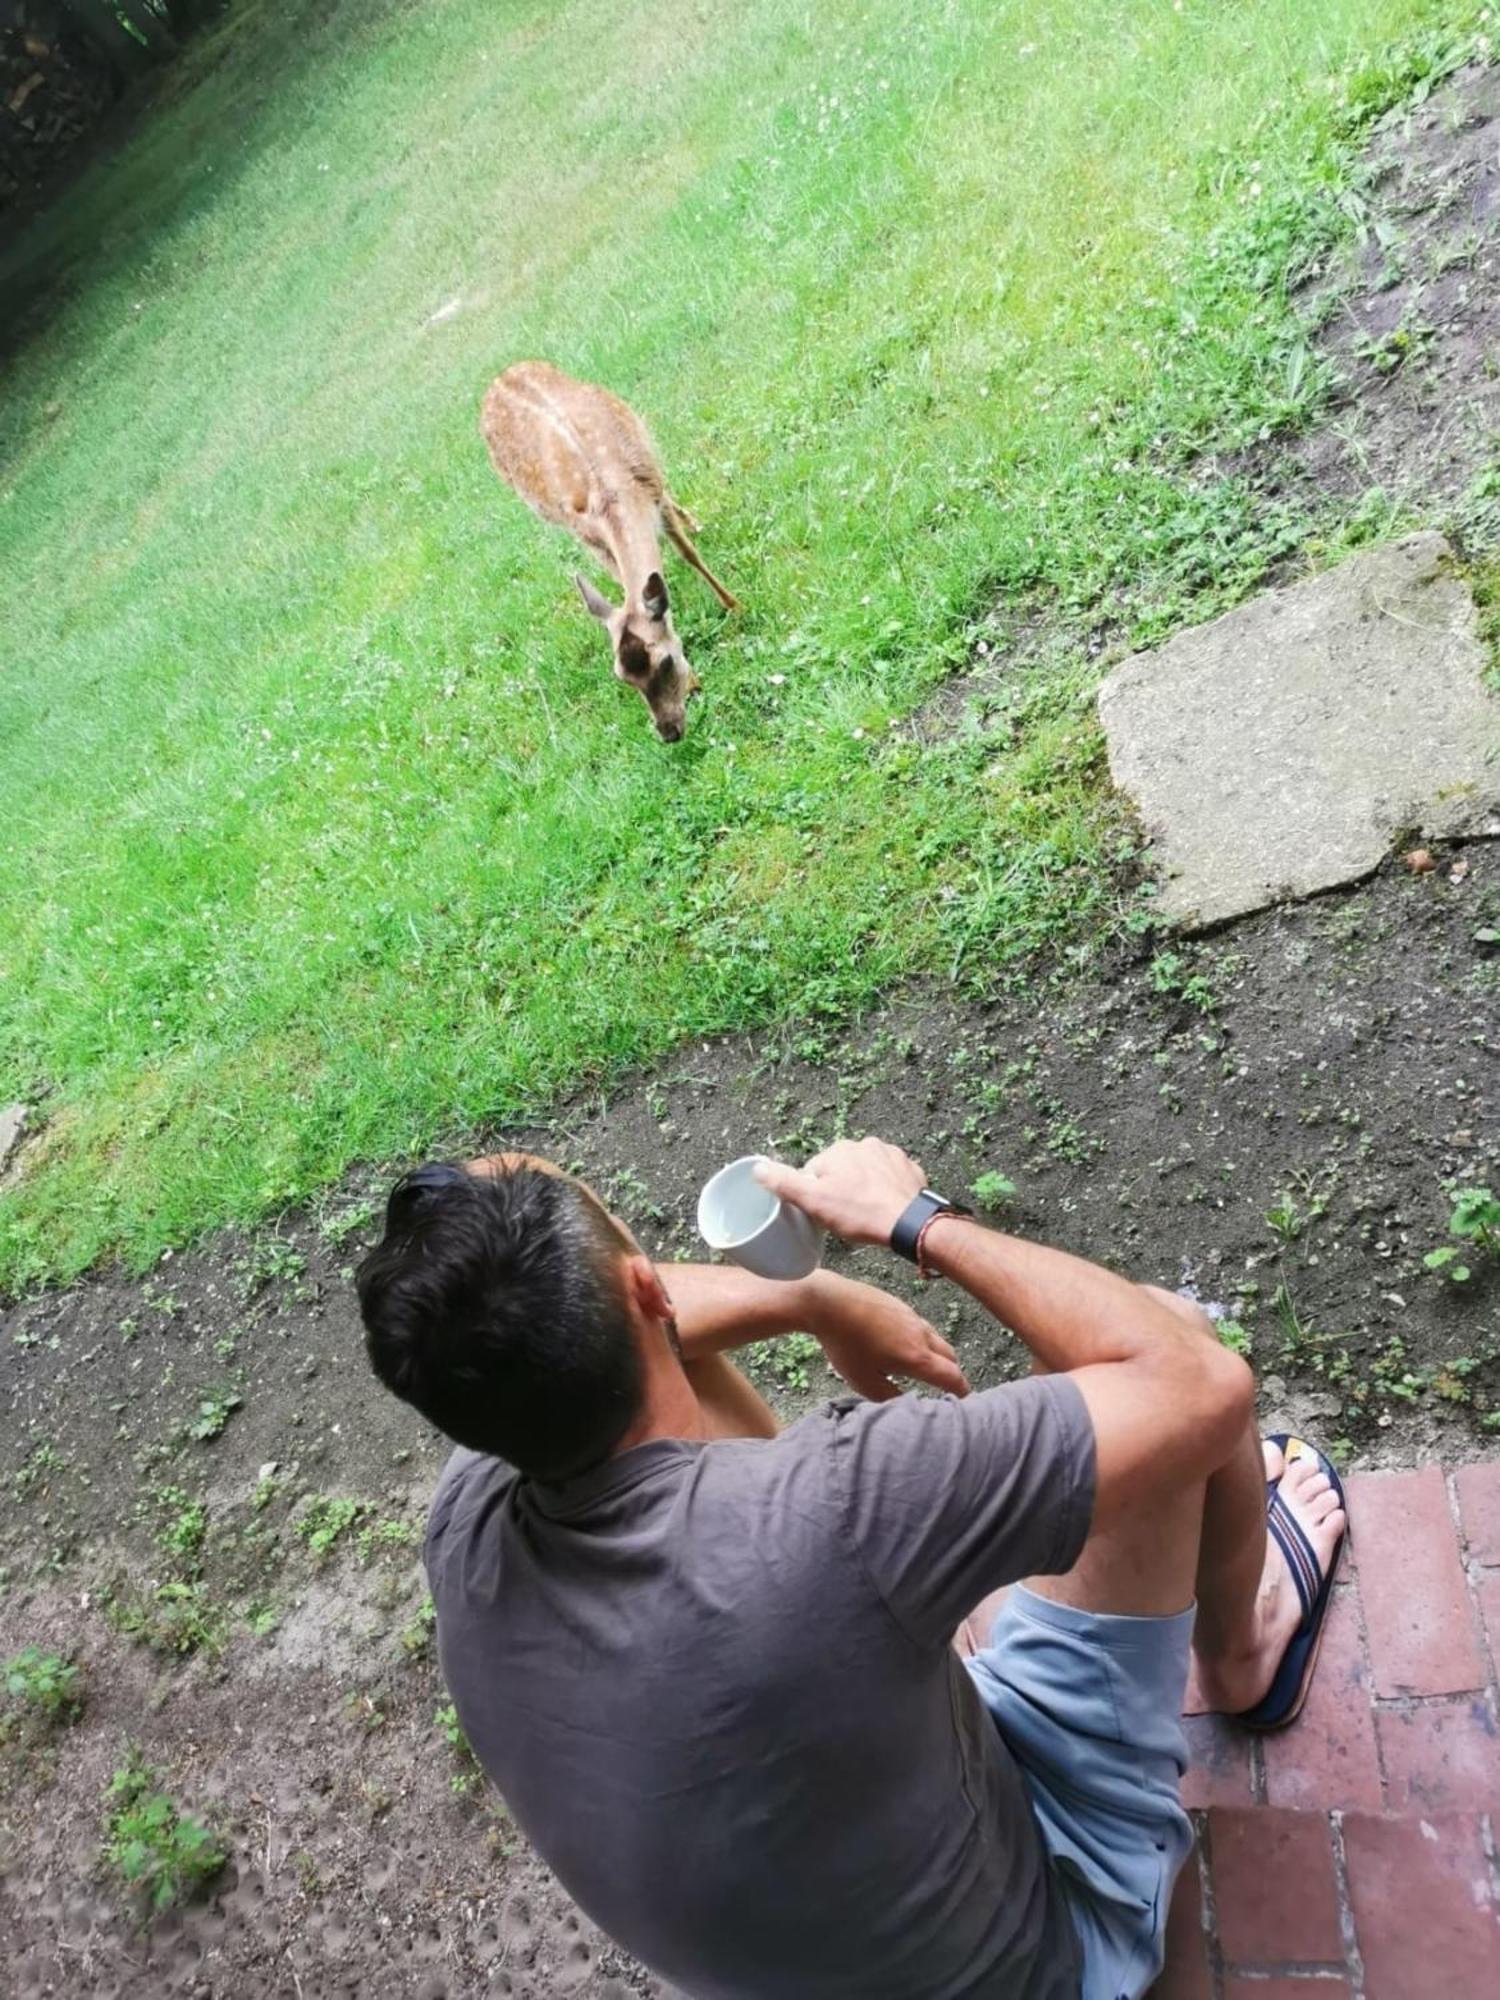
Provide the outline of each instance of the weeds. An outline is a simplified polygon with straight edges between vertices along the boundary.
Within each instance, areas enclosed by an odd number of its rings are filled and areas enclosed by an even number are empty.
[[[1016,1184],[1002,1173],[992,1170],[981,1173],[971,1185],[970,1190],[979,1206],[988,1211],[994,1211],[1004,1208],[1013,1201],[1017,1193]]]
[[[119,1880],[153,1915],[189,1898],[221,1872],[228,1853],[204,1821],[182,1811],[158,1783],[161,1773],[146,1763],[138,1750],[133,1747],[106,1787],[106,1863]]]
[[[156,1505],[163,1516],[155,1538],[162,1549],[192,1565],[200,1556],[207,1529],[207,1513],[203,1502],[190,1498],[182,1488],[168,1484],[155,1494]]]
[[[0,1666],[0,1682],[13,1715],[49,1728],[74,1722],[82,1711],[84,1695],[82,1671],[77,1665],[57,1655],[30,1646]]]
[[[1251,1336],[1241,1321],[1225,1317],[1215,1322],[1214,1330],[1220,1343],[1232,1352],[1246,1359],[1251,1358],[1253,1345]]]
[[[187,1435],[195,1441],[210,1441],[221,1435],[233,1411],[242,1406],[242,1396],[231,1390],[218,1390],[200,1401],[197,1415],[187,1426]]]
[[[804,1333],[794,1333],[777,1339],[753,1342],[742,1351],[752,1373],[787,1391],[806,1392],[811,1385],[810,1369],[822,1359],[822,1349],[815,1338]]]
[[[359,1529],[354,1542],[356,1559],[363,1568],[380,1554],[408,1553],[417,1547],[421,1538],[420,1530],[414,1523],[397,1518],[385,1518]]]
[[[159,1653],[183,1658],[201,1652],[213,1657],[222,1649],[226,1636],[226,1615],[210,1598],[203,1583],[193,1580],[172,1579],[145,1586],[128,1586],[105,1603],[106,1614],[117,1629]]]
[[[348,1498],[335,1498],[328,1496],[314,1496],[306,1510],[296,1524],[296,1532],[317,1559],[323,1560],[366,1508],[364,1503]]]
[[[307,1269],[305,1256],[293,1245],[276,1235],[258,1239],[248,1255],[239,1260],[238,1269],[241,1296],[247,1299],[271,1284],[290,1284],[301,1278]]]
[[[457,1766],[450,1776],[450,1788],[458,1796],[467,1796],[482,1782],[484,1774],[459,1721],[455,1706],[450,1702],[438,1706],[434,1720]]]
[[[1176,952],[1167,951],[1156,954],[1147,968],[1148,980],[1155,992],[1180,1000],[1204,1013],[1211,1012],[1217,1004],[1216,996],[1207,977]]]
[[[1327,1175],[1303,1169],[1292,1174],[1290,1187],[1265,1211],[1267,1228],[1286,1246],[1297,1240],[1326,1213],[1332,1193],[1332,1183]]]
[[[1429,1251],[1422,1260],[1427,1270],[1440,1273],[1453,1283],[1467,1283],[1472,1277],[1474,1259],[1500,1259],[1500,1203],[1488,1187],[1467,1187],[1455,1191],[1448,1227],[1449,1235],[1456,1240]]]
[[[425,1599],[413,1616],[398,1634],[398,1641],[406,1655],[413,1660],[425,1657],[431,1653],[436,1620],[435,1606],[430,1596]]]

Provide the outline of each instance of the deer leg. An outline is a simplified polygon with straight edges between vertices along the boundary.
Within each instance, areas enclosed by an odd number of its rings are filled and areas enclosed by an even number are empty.
[[[704,578],[727,610],[737,611],[742,608],[739,602],[718,579],[703,561],[688,535],[689,520],[674,502],[665,513],[663,524],[670,540],[687,563]]]
[[[665,494],[664,499],[667,512],[676,516],[687,534],[694,536],[702,532],[701,523],[670,494]]]
[[[612,549],[603,537],[579,530],[579,538],[592,552],[611,576],[618,582],[622,582],[621,574]]]

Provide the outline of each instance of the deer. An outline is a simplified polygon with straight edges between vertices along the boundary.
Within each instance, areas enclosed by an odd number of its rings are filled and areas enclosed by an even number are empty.
[[[704,563],[691,538],[702,530],[670,492],[654,445],[640,418],[624,401],[602,387],[577,381],[545,361],[522,361],[509,366],[491,385],[482,403],[481,428],[494,469],[541,518],[575,534],[623,589],[624,603],[616,605],[577,571],[574,579],[585,606],[610,635],[615,675],[642,695],[661,740],[675,744],[685,732],[686,702],[702,685],[689,666],[673,625],[660,548],[663,534],[711,587],[727,611],[738,611],[741,605]]]

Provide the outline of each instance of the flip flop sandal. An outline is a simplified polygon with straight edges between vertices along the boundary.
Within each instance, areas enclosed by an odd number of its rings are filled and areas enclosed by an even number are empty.
[[[1270,1732],[1293,1723],[1305,1703],[1322,1641],[1329,1598],[1347,1536],[1347,1501],[1337,1471],[1323,1454],[1302,1439],[1277,1433],[1266,1440],[1278,1446],[1288,1464],[1300,1459],[1313,1459],[1328,1481],[1346,1515],[1346,1527],[1334,1549],[1326,1571],[1322,1571],[1312,1545],[1279,1490],[1279,1480],[1267,1481],[1268,1530],[1284,1556],[1302,1608],[1302,1615],[1265,1697],[1254,1707],[1229,1718],[1245,1728]]]

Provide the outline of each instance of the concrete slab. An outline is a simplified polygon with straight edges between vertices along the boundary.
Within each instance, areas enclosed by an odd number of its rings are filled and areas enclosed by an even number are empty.
[[[17,1103],[0,1109],[0,1174],[4,1173],[25,1132],[28,1112],[25,1105]]]
[[[1441,535],[1423,533],[1357,556],[1319,578],[1262,596],[1210,624],[1183,633],[1155,652],[1128,657],[1107,679],[1098,697],[1114,782],[1131,797],[1150,836],[1163,881],[1159,907],[1169,922],[1185,928],[1201,927],[1367,875],[1384,858],[1398,832],[1437,838],[1500,832],[1500,700],[1486,690],[1476,608]]]

